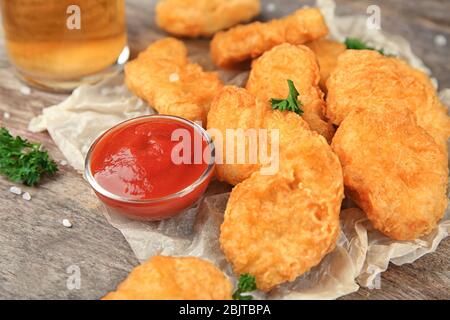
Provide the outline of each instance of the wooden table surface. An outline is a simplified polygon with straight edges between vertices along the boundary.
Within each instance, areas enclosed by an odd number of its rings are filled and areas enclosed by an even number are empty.
[[[0,299],[97,299],[114,288],[138,262],[121,233],[110,225],[97,210],[98,202],[81,176],[68,166],[61,166],[58,175],[35,188],[24,188],[32,194],[32,201],[27,202],[8,192],[11,182],[0,177]],[[413,49],[432,70],[442,87],[450,87],[449,45],[438,48],[434,43],[435,35],[441,34],[450,40],[450,0],[410,1],[406,0],[364,1],[338,0],[338,14],[365,14],[368,4],[378,4],[381,8],[383,29],[403,36],[411,42]],[[383,274],[380,289],[371,290],[361,289],[343,299],[450,299],[450,239],[443,241],[437,251],[420,259],[413,264],[400,267],[391,265],[388,271]],[[42,107],[51,105],[62,100],[64,96],[41,92],[33,89],[30,95],[23,95],[19,90],[21,84],[15,77],[5,54],[3,40],[0,40],[0,122],[13,132],[33,140],[42,141],[56,160],[63,160],[62,155],[47,134],[33,134],[27,131],[28,122],[34,116],[40,114]],[[134,55],[157,37],[163,36],[154,23],[154,1],[127,0],[127,9],[130,43]],[[68,290],[67,283],[71,272],[70,266],[77,266],[81,273],[81,289]],[[298,1],[271,1],[277,5],[273,15],[280,16],[291,11],[298,6]],[[189,41],[189,47],[207,51],[207,41]],[[64,228],[61,222],[66,217],[74,223],[71,229]],[[10,119],[2,119],[5,111],[10,113]],[[269,16],[265,10],[262,15],[263,20]],[[270,1],[263,1],[265,9]]]

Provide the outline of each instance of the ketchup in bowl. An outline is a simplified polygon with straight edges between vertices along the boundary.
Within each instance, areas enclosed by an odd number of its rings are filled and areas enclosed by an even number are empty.
[[[202,127],[190,121],[177,117],[161,115],[151,115],[128,120],[112,128],[99,137],[90,148],[86,161],[86,177],[92,187],[99,198],[106,206],[132,218],[147,220],[159,220],[168,218],[192,206],[204,193],[212,177],[214,165],[214,147],[210,137]]]

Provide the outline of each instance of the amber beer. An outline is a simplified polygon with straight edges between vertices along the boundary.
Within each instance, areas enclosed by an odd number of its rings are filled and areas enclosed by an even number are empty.
[[[39,85],[56,89],[66,89],[84,79],[95,79],[94,75],[110,69],[118,63],[124,63],[128,58],[124,0],[0,0],[6,47],[10,60],[25,79]]]

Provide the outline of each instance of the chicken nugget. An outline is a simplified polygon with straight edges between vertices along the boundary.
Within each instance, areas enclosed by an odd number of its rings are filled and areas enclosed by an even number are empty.
[[[222,163],[217,163],[216,168],[216,176],[219,181],[225,181],[234,185],[244,180],[260,168],[260,163],[257,155],[254,161],[250,161],[250,153],[251,135],[240,137],[234,134],[236,129],[242,130],[244,135],[246,130],[253,130],[262,128],[265,114],[270,111],[269,106],[256,100],[254,96],[242,88],[230,86],[225,86],[218,94],[213,101],[211,105],[211,109],[208,115],[208,130],[216,144],[216,149],[221,147]],[[245,153],[245,160],[238,164],[237,150],[242,147]],[[230,146],[229,138],[233,139],[234,148],[227,150],[227,145]],[[256,146],[259,140],[257,135],[253,142]],[[216,159],[219,159],[219,154],[220,150],[216,150]],[[217,142],[218,137],[222,139],[221,143]]]
[[[145,100],[160,113],[182,117],[194,121],[201,121],[205,125],[207,115],[213,97],[223,85],[217,74],[212,72],[204,72],[198,64],[190,63],[187,56],[187,50],[182,42],[173,38],[165,38],[152,44],[134,60],[126,64],[125,69],[126,83],[130,90]]]
[[[106,295],[102,300],[231,300],[232,286],[228,279],[221,271],[208,261],[193,257],[177,257],[155,256],[146,262],[132,270],[128,277],[118,286],[117,290]]]
[[[236,64],[259,56],[273,47],[283,43],[300,44],[326,36],[329,33],[323,17],[319,9],[313,8],[306,8],[298,10],[291,15],[264,23],[256,22],[250,24],[237,26],[227,31],[217,33],[214,37],[211,43],[211,50],[212,58],[216,65],[223,67],[231,67]]]
[[[447,110],[439,100],[436,91],[427,75],[420,71],[413,68],[403,61],[393,57],[384,56],[375,51],[367,50],[348,50],[339,56],[337,65],[327,82],[328,93],[327,100],[327,116],[334,124],[339,125],[352,110],[359,110],[374,106],[403,106],[410,109],[416,115],[417,123],[429,133],[443,150],[447,150],[447,141],[450,135],[450,120],[447,114]]]
[[[334,68],[336,67],[339,55],[344,52],[346,48],[345,44],[336,41],[325,39],[320,39],[304,44],[307,46],[315,53],[319,66],[321,79],[319,83],[320,87],[323,92],[327,92],[326,86],[326,82]]]
[[[221,30],[229,28],[241,22],[248,21],[260,13],[260,0],[230,0],[226,1],[220,0],[160,0],[156,7],[156,21],[159,27],[168,32],[180,36],[194,37],[205,36],[210,36]]]
[[[376,229],[395,240],[412,240],[430,233],[444,214],[448,201],[446,193],[448,177],[448,168],[446,155],[425,130],[416,124],[413,113],[403,106],[383,106],[379,105],[354,110],[344,119],[333,138],[332,147],[339,158],[343,167],[346,192],[366,213]]]
[[[330,143],[334,132],[334,128],[332,124],[325,119],[325,103],[323,99],[323,94],[319,87],[320,75],[319,70],[314,53],[308,48],[301,45],[297,46],[286,43],[275,47],[265,53],[259,58],[253,62],[252,68],[246,88],[260,100],[269,103],[271,98],[284,98],[288,96],[289,89],[286,83],[287,79],[292,80],[300,94],[299,99],[302,103],[304,112],[302,116],[312,129],[323,135]]]
[[[280,141],[281,167],[279,172],[273,175],[263,175],[259,172],[254,173],[250,178],[237,185],[232,191],[225,213],[220,236],[221,247],[236,274],[248,273],[255,276],[258,289],[268,291],[277,285],[289,281],[293,281],[319,263],[325,255],[334,249],[339,232],[339,217],[340,207],[343,196],[343,183],[342,170],[338,159],[325,139],[302,124],[303,120],[295,113],[274,111],[265,118],[265,127],[280,129]]]

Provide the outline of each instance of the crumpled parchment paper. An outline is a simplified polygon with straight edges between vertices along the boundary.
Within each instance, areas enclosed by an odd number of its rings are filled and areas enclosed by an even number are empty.
[[[389,262],[399,265],[412,262],[426,254],[435,251],[440,241],[450,234],[450,216],[449,211],[436,229],[429,236],[413,241],[394,241],[374,230],[362,211],[356,208],[344,210],[341,215],[341,233],[336,249],[324,258],[320,264],[294,282],[279,286],[267,294],[257,292],[256,297],[271,299],[334,299],[358,290],[359,286],[374,287],[381,272],[387,269]],[[29,127],[31,131],[48,131],[71,165],[80,172],[84,169],[84,158],[90,145],[98,135],[118,122],[137,116],[152,113],[142,101],[130,93],[123,84],[123,74],[118,74],[96,85],[79,87],[67,100],[58,105],[44,109],[43,114],[31,121]],[[231,269],[220,249],[218,238],[224,212],[229,194],[229,187],[217,182],[213,182],[203,200],[199,204],[180,215],[169,220],[158,222],[144,222],[130,220],[99,206],[110,223],[121,231],[139,260],[142,262],[156,254],[180,256],[190,255],[204,258],[211,261],[236,281]],[[318,0],[317,5],[322,9],[330,29],[332,38],[342,41],[349,36],[361,38],[378,47],[383,47],[387,52],[397,54],[416,67],[430,73],[420,59],[413,54],[407,41],[400,37],[387,34],[379,30],[367,30],[365,16],[337,17],[334,13],[334,0]],[[220,71],[221,76],[225,82],[240,85],[246,81],[247,73],[236,74]],[[450,88],[441,92],[440,97],[446,105],[450,107]],[[204,57],[193,57],[195,61],[208,60]]]

